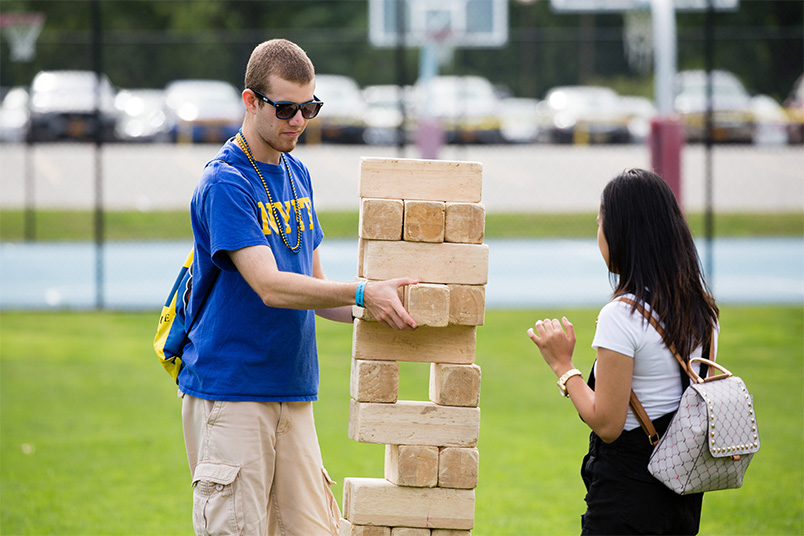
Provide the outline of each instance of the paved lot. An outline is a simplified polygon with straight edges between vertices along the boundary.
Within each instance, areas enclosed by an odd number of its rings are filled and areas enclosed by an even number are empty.
[[[170,145],[105,145],[97,159],[93,145],[75,144],[41,144],[28,150],[22,145],[0,144],[0,208],[24,207],[26,175],[34,178],[28,196],[33,195],[36,207],[87,208],[93,206],[95,195],[94,179],[96,159],[102,170],[104,203],[110,209],[135,209],[146,210],[181,208],[187,206],[194,185],[205,163],[214,156],[218,147],[211,145],[182,146]],[[646,146],[567,146],[529,145],[525,146],[448,146],[441,151],[441,159],[480,161],[484,166],[483,201],[489,211],[596,211],[602,186],[614,175],[627,167],[649,167],[650,156]],[[716,146],[713,151],[713,196],[716,211],[779,211],[804,210],[804,147]],[[300,146],[293,152],[306,163],[313,174],[316,204],[319,209],[356,209],[358,200],[359,161],[361,156],[400,157],[397,147],[341,146]],[[682,197],[686,210],[701,211],[705,204],[706,155],[703,146],[687,146],[682,154],[683,184]],[[403,156],[417,158],[417,149],[411,146]]]
[[[109,209],[165,209],[186,207],[203,165],[214,155],[218,147],[213,145],[180,146],[172,145],[105,145],[97,159],[93,145],[77,144],[41,144],[28,150],[22,145],[0,144],[0,208],[24,207],[26,176],[34,177],[28,196],[33,195],[36,207],[87,208],[93,206],[95,195],[95,161],[99,162],[103,178],[103,201]],[[530,145],[526,146],[448,146],[441,151],[441,159],[479,161],[484,165],[483,201],[488,211],[596,211],[601,189],[613,175],[628,167],[649,167],[650,155],[645,146],[597,146],[587,147]],[[713,151],[713,194],[716,211],[777,211],[804,210],[804,147],[717,146]],[[294,151],[308,166],[313,176],[316,204],[319,209],[356,209],[360,156],[400,157],[397,147],[341,146],[300,146]],[[683,182],[682,197],[686,210],[699,211],[705,206],[706,154],[702,146],[687,146],[682,156]],[[404,157],[418,158],[416,147],[409,147]]]

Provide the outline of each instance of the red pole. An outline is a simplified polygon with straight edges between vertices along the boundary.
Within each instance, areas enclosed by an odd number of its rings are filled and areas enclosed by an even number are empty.
[[[674,193],[679,204],[683,208],[682,199],[681,176],[681,151],[685,141],[683,122],[678,117],[668,116],[652,118],[649,142],[651,153],[651,165],[654,171],[666,181]]]

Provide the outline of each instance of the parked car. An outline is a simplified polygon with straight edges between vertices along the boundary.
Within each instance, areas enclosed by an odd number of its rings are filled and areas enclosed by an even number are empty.
[[[788,142],[788,128],[791,122],[787,112],[775,99],[768,95],[756,95],[751,98],[751,109],[755,125],[753,143],[759,145],[786,145]]]
[[[325,103],[318,116],[310,121],[303,135],[302,140],[307,143],[314,143],[325,142],[363,144],[366,127],[364,116],[367,110],[367,106],[360,88],[356,81],[348,76],[328,74],[316,74],[315,79],[316,84],[315,95]]]
[[[415,89],[415,116],[420,119],[439,119],[447,143],[502,143],[500,112],[500,100],[492,83],[485,78],[478,76],[438,76],[427,80],[417,82]]]
[[[178,80],[168,84],[165,89],[166,115],[171,128],[173,140],[182,143],[202,142],[221,143],[235,135],[242,124],[245,110],[240,91],[228,82],[217,80]]]
[[[712,141],[719,142],[753,143],[755,125],[751,107],[751,97],[737,77],[732,73],[716,69],[712,74]],[[676,73],[674,108],[680,115],[685,127],[687,142],[700,142],[705,140],[705,127],[707,103],[707,72],[702,70],[693,70]]]
[[[539,133],[539,101],[535,99],[509,96],[501,99],[499,117],[501,122],[500,131],[503,141],[510,143],[531,143],[537,140]]]
[[[10,89],[4,96],[0,105],[0,142],[12,142],[17,143],[25,141],[29,126],[28,95],[28,90],[24,87],[15,87]]]
[[[165,92],[159,89],[129,89],[119,91],[116,98],[115,103],[118,113],[115,134],[117,140],[129,142],[171,142],[172,128],[167,116]]]
[[[622,96],[621,103],[624,112],[628,120],[627,124],[630,135],[631,141],[637,143],[643,143],[647,141],[649,137],[651,129],[651,122],[656,115],[656,108],[652,100],[644,97],[632,96]]]
[[[116,91],[106,75],[102,75],[99,82],[95,72],[89,71],[66,71],[42,71],[35,76],[31,85],[30,122],[30,137],[34,141],[83,140],[94,140],[96,124],[95,109],[99,111],[101,133],[104,140],[113,140],[116,117],[114,102]]]
[[[398,143],[400,138],[400,128],[405,121],[404,137],[408,137],[413,127],[411,115],[412,109],[409,102],[411,89],[409,87],[401,88],[396,85],[373,85],[363,88],[363,96],[367,106],[365,117],[366,129],[364,135],[364,141],[371,145],[393,145]],[[406,107],[403,114],[403,106]]]
[[[559,86],[548,91],[544,100],[540,103],[542,124],[541,141],[553,143],[627,143],[631,141],[629,126],[630,117],[624,108],[621,97],[611,88],[599,86]]]
[[[784,105],[790,119],[788,131],[789,143],[794,144],[799,144],[804,143],[804,75],[801,75],[795,83],[787,99],[785,100]]]

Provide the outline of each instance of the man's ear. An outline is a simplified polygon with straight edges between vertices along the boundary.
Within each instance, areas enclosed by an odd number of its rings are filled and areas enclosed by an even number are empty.
[[[245,89],[242,93],[242,98],[247,111],[250,113],[256,113],[260,101],[258,97],[249,89]]]

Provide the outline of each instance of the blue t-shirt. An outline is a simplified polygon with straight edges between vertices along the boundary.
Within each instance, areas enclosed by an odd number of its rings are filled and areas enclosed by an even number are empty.
[[[269,245],[279,269],[311,276],[313,252],[324,238],[312,203],[313,195],[309,172],[301,162],[289,154],[282,155],[292,174],[301,210],[301,250],[294,254],[286,245],[278,231],[281,224],[290,247],[296,245],[298,236],[293,201],[294,197],[284,164],[273,165],[256,162],[269,189],[275,210],[272,219],[268,196],[260,179],[246,156],[232,138],[207,165],[194,192],[191,204],[191,220],[195,241],[193,269],[193,289],[187,315],[190,319],[198,310],[206,290],[215,282],[193,326],[182,359],[184,366],[178,377],[179,388],[186,393],[201,399],[237,401],[309,401],[318,399],[318,367],[314,311],[274,308],[266,306],[236,269],[227,252],[254,245]]]

